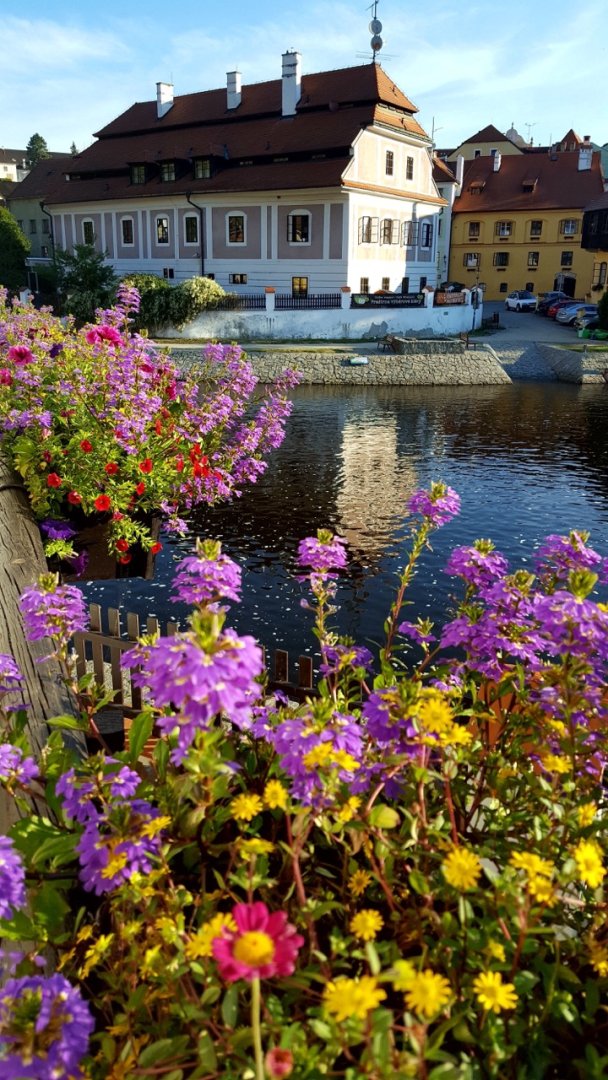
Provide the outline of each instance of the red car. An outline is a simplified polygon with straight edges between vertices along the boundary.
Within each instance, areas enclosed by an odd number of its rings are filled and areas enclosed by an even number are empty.
[[[546,315],[551,318],[555,319],[559,309],[570,304],[578,302],[571,298],[554,301],[554,303],[547,308]]]

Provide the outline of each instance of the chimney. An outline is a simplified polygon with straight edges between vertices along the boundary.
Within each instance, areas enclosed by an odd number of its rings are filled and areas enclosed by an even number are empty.
[[[301,55],[295,51],[288,51],[282,55],[282,116],[294,116],[301,94]]]
[[[593,149],[589,142],[588,136],[585,136],[585,141],[580,147],[579,152],[578,167],[578,171],[586,171],[592,169]]]
[[[464,166],[465,160],[463,155],[458,155],[456,161],[456,179],[458,186],[460,190],[462,189],[464,172]]]
[[[237,109],[241,102],[241,74],[239,71],[227,72],[227,110]]]
[[[157,118],[160,119],[170,110],[173,104],[173,84],[159,82],[156,84],[157,92]]]
[[[501,152],[497,150],[493,157],[493,171],[496,172],[500,171],[502,157]]]

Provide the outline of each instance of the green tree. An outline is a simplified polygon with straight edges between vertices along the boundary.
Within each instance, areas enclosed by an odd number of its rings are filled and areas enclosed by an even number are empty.
[[[30,242],[24,235],[9,211],[5,207],[0,207],[0,284],[15,292],[27,283],[27,277],[25,261],[30,249]]]
[[[26,148],[27,160],[30,167],[32,167],[42,160],[51,157],[45,139],[39,134],[35,132],[30,139]]]
[[[117,278],[111,266],[106,263],[106,256],[96,250],[91,245],[75,245],[72,252],[58,251],[56,256],[58,293],[62,314],[73,314],[79,324],[93,320],[97,307],[107,307],[111,305],[115,297]]]
[[[75,142],[73,141],[70,147],[70,152],[72,156],[76,156],[79,152]]]
[[[608,330],[608,291],[606,291],[598,302],[598,319],[600,328],[604,330]]]

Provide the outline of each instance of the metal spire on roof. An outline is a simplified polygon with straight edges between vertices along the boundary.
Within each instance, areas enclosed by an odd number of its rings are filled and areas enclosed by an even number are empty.
[[[373,35],[371,40],[372,56],[372,62],[377,62],[377,55],[383,45],[383,40],[380,35],[382,30],[382,24],[377,17],[377,12],[378,0],[374,0],[373,4],[370,6],[370,10],[373,10],[373,15],[369,25],[369,32]]]

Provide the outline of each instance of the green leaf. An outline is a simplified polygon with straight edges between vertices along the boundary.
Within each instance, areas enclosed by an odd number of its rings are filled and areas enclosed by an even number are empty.
[[[49,727],[61,730],[67,730],[88,731],[88,724],[73,716],[65,715],[61,715],[52,718],[47,721]]]
[[[365,951],[372,975],[377,976],[381,969],[381,964],[375,947],[372,941],[367,941],[365,944]]]
[[[138,759],[146,743],[151,736],[154,726],[154,717],[150,711],[145,710],[134,719],[129,734],[129,761],[134,764]]]
[[[375,827],[389,830],[397,827],[400,823],[400,817],[398,813],[395,809],[384,804],[376,804],[372,809],[370,813],[370,823]]]
[[[156,1041],[144,1049],[139,1056],[138,1061],[138,1065],[142,1068],[148,1068],[161,1062],[176,1058],[183,1057],[189,1047],[190,1041],[189,1036],[178,1036],[174,1038],[167,1038]]]
[[[221,1010],[222,1017],[227,1027],[235,1028],[238,1014],[238,988],[233,984],[226,992],[222,1001]]]
[[[413,869],[408,876],[408,880],[411,888],[417,893],[421,895],[426,895],[429,893],[429,889],[427,881],[423,874],[419,871]]]

